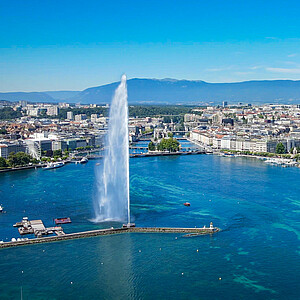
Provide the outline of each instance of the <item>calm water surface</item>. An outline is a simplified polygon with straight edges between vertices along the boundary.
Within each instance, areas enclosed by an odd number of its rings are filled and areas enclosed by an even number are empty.
[[[183,226],[190,227],[208,225],[211,220],[223,230],[213,236],[185,238],[178,234],[125,234],[0,250],[0,299],[20,299],[22,286],[23,299],[256,299],[299,299],[300,291],[300,223],[299,219],[300,205],[300,169],[275,167],[256,160],[241,158],[227,158],[208,155],[141,158],[130,159],[131,213],[134,222],[141,226]],[[60,169],[49,171],[37,170],[0,174],[0,199],[7,213],[0,215],[0,240],[9,240],[13,237],[18,237],[17,230],[11,226],[25,215],[32,219],[42,219],[46,226],[52,226],[53,218],[69,216],[73,223],[64,225],[65,233],[119,225],[115,224],[94,224],[89,221],[93,216],[92,201],[94,194],[94,176],[97,166],[94,160],[85,165],[68,165]],[[191,202],[191,207],[182,206],[185,201]]]

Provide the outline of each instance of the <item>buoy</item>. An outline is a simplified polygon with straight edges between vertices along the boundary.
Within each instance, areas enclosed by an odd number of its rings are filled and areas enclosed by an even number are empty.
[[[184,273],[181,274],[184,275]]]
[[[70,282],[71,286],[73,283],[74,282]]]
[[[141,252],[141,250],[138,251]]]
[[[161,247],[160,250],[161,252]]]
[[[197,251],[198,252],[199,252],[198,248]]]
[[[219,280],[222,280],[221,276],[220,278],[219,276]]]
[[[177,239],[177,237],[174,238]]]

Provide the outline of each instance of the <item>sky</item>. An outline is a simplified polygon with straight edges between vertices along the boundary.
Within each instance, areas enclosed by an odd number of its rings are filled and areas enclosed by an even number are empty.
[[[82,90],[86,88],[118,81],[124,72],[128,78],[169,78],[199,80],[210,82],[234,82],[238,81],[283,79],[300,80],[300,1],[253,0],[249,1],[186,0],[182,1],[172,0],[105,0],[73,1],[65,0],[0,0],[0,92],[16,91]]]

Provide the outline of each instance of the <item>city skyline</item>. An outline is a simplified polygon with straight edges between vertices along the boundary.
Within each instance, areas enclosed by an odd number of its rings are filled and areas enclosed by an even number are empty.
[[[65,1],[61,2],[43,1],[43,6],[35,1],[5,1],[1,3],[0,20],[0,30],[2,38],[0,42],[0,62],[1,92],[20,91],[81,90],[86,88],[119,81],[121,74],[126,73],[129,78],[171,78],[193,80],[203,80],[209,82],[231,82],[253,80],[300,79],[300,46],[299,20],[297,14],[300,4],[295,1],[289,1],[289,5],[276,1],[262,3],[255,1],[248,3],[213,1],[209,3],[201,1],[150,1],[116,1],[109,3],[102,1],[91,1],[87,4],[77,1]]]

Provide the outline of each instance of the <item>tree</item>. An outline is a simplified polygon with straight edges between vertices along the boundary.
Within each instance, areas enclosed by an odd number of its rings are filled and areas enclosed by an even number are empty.
[[[173,133],[172,132],[168,132],[168,137],[173,138]]]
[[[31,162],[32,158],[30,155],[23,152],[19,152],[15,154],[13,152],[9,154],[8,160],[8,164],[13,167],[18,166],[28,165]]]
[[[155,151],[156,147],[154,143],[151,141],[150,142],[148,145],[148,150],[151,151]]]
[[[0,168],[6,168],[8,166],[7,163],[6,159],[2,157],[0,157]]]
[[[61,157],[62,155],[62,150],[54,150],[53,152],[53,156]]]
[[[160,151],[164,151],[166,150],[170,152],[177,152],[179,149],[179,145],[180,145],[178,141],[174,138],[170,138],[168,139],[162,139],[160,143],[157,145],[157,149]]]
[[[276,153],[278,154],[282,154],[286,153],[286,150],[283,144],[282,143],[278,143],[276,146]]]

